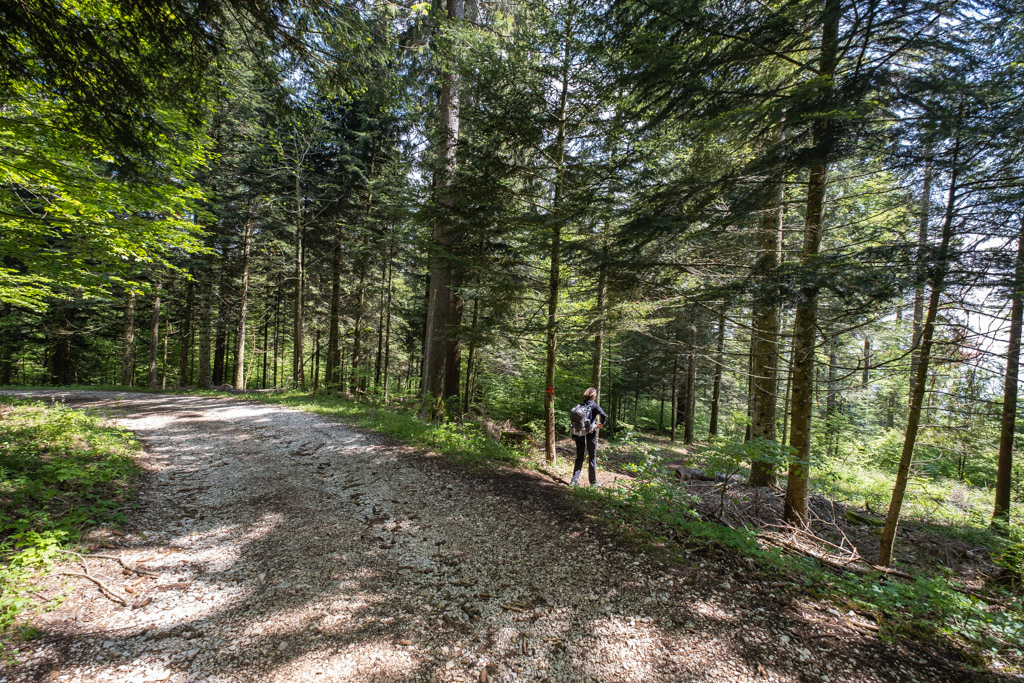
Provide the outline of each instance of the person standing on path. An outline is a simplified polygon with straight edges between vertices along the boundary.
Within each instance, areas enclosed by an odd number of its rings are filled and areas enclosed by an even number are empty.
[[[574,424],[571,429],[576,448],[576,459],[570,486],[578,486],[585,453],[587,457],[589,482],[591,486],[600,486],[596,473],[597,432],[607,421],[607,414],[596,402],[597,390],[592,387],[585,390],[583,402],[576,407],[586,410],[586,418],[581,425]],[[598,424],[597,415],[601,418]]]

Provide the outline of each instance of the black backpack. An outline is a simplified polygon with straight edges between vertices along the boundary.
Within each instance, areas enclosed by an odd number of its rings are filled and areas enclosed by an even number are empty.
[[[593,431],[595,424],[592,418],[593,409],[584,402],[573,407],[570,411],[570,421],[571,431],[574,436],[585,435]]]

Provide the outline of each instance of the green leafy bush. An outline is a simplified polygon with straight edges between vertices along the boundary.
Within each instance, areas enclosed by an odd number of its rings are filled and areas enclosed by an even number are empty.
[[[133,436],[126,431],[105,425],[100,418],[56,404],[51,405],[6,399],[0,406],[0,576],[0,630],[7,630],[15,618],[33,602],[29,599],[34,575],[50,568],[60,548],[76,542],[85,531],[99,524],[124,521],[122,509],[128,502],[131,482],[138,470],[134,457],[140,448]]]

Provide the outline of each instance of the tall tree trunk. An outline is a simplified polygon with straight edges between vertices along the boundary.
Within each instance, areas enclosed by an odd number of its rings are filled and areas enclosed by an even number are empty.
[[[10,338],[12,335],[8,333],[0,337],[0,386],[6,386],[12,384],[13,370],[13,362],[14,340]],[[10,304],[4,304],[0,309],[0,319],[4,319],[11,315],[12,307]]]
[[[261,389],[266,389],[268,373],[269,343],[269,324],[270,320],[269,311],[263,310],[263,336]]]
[[[362,386],[361,377],[361,367],[363,314],[365,302],[365,283],[367,269],[365,263],[360,268],[360,274],[357,291],[356,308],[353,333],[353,341],[351,375],[352,392],[358,392]]]
[[[234,385],[237,390],[246,390],[245,363],[245,347],[246,325],[248,301],[247,297],[248,291],[249,267],[252,233],[252,223],[247,220],[244,231],[241,280],[240,302],[238,312],[239,318],[237,330],[236,363],[235,368]]]
[[[608,379],[605,385],[607,389],[608,401],[611,405],[611,409],[609,413],[609,420],[611,427],[611,435],[615,434],[618,426],[617,419],[618,416],[615,409],[613,373],[613,344],[610,339],[607,344],[607,358],[606,362]]]
[[[791,343],[788,358],[786,378],[786,385],[783,403],[782,445],[786,447],[789,431],[788,431],[790,412],[790,404],[792,384],[794,359],[793,346]]]
[[[839,341],[837,335],[833,335],[829,338],[828,347],[828,355],[826,406],[826,416],[830,417],[837,412],[837,398],[838,388],[837,384],[838,362],[837,358]]]
[[[910,379],[908,394],[908,401],[912,400],[920,353],[920,343],[924,310],[925,284],[923,280],[915,284],[915,293],[913,305],[913,338],[911,344],[911,356]],[[930,205],[930,197],[933,172],[932,168],[931,151],[929,146],[925,151],[923,183],[922,194],[920,202],[920,210],[918,238],[919,263],[924,257],[923,251],[927,248]]]
[[[211,385],[211,370],[210,366],[211,346],[211,322],[212,288],[210,281],[211,273],[205,272],[200,283],[200,295],[199,336],[198,350],[199,362],[197,383],[200,388],[209,389]]]
[[[1003,400],[994,510],[992,524],[998,527],[1009,528],[1012,480],[1012,463],[1017,407],[1018,380],[1022,325],[1024,318],[1024,215],[1021,215],[1021,232],[1018,237],[1018,249],[1011,295],[1011,313]]]
[[[687,362],[686,389],[685,394],[686,398],[684,430],[684,443],[689,444],[693,443],[695,436],[694,424],[696,397],[695,388],[697,360],[695,351],[691,351],[688,355]]]
[[[752,317],[752,349],[751,439],[765,439],[776,442],[778,384],[777,372],[778,362],[778,342],[781,325],[778,302],[773,295],[771,300],[760,300],[755,305]],[[783,185],[774,183],[767,191],[760,229],[761,253],[753,269],[755,276],[765,279],[774,279],[781,259],[783,212]],[[774,485],[778,478],[773,463],[755,459],[751,464],[750,485],[757,487]]]
[[[473,313],[471,325],[471,332],[467,362],[465,389],[463,399],[463,413],[468,415],[470,410],[472,395],[471,391],[475,358],[476,344],[476,337],[479,315],[479,295],[473,299]]]
[[[665,400],[666,399],[665,392],[665,387],[663,381],[659,387],[659,422],[657,431],[660,436],[664,430]]]
[[[387,254],[387,260],[383,265],[381,273],[377,335],[377,351],[374,366],[374,391],[379,389],[383,364],[384,331],[385,307],[387,288],[387,274],[388,270],[387,261],[390,261],[390,250]]]
[[[314,359],[312,364],[313,380],[312,385],[314,393],[319,389],[320,368],[321,348],[321,335],[319,327],[316,327],[314,334]]]
[[[188,279],[186,286],[186,292],[185,305],[180,332],[180,346],[178,375],[175,385],[180,388],[188,383],[189,363],[190,354],[192,347],[192,324],[194,293],[194,280]]]
[[[133,384],[135,322],[134,320],[135,292],[133,290],[128,292],[128,297],[125,312],[125,324],[123,340],[121,375],[121,385],[129,387]]]
[[[808,482],[810,458],[814,379],[814,356],[816,340],[818,289],[815,284],[805,284],[801,290],[794,323],[794,352],[790,444],[796,454],[790,464],[784,508],[784,520],[796,525],[806,526],[808,517]],[[828,165],[834,143],[832,127],[826,118],[812,124],[813,149],[810,162],[801,265],[808,271],[814,270],[819,257],[825,201]],[[819,77],[830,93],[822,93],[822,100],[830,99],[838,58],[838,33],[841,14],[840,0],[825,0],[822,28],[822,38]]]
[[[167,383],[167,369],[168,349],[169,337],[172,333],[169,312],[166,317],[166,321],[164,326],[163,349],[163,354],[161,372],[161,389],[165,391]]]
[[[725,313],[719,315],[717,334],[716,351],[713,374],[712,398],[710,411],[709,436],[713,437],[718,435],[720,407],[724,344],[725,334]]]
[[[386,305],[385,322],[384,361],[384,400],[387,404],[389,396],[389,384],[391,357],[391,337],[392,315],[393,283],[393,272],[395,241],[393,236],[390,251],[391,256],[388,261],[388,285]]]
[[[865,334],[863,345],[863,363],[864,363],[862,371],[862,388],[865,389],[868,387],[870,379],[871,347],[870,338]]]
[[[685,357],[683,364],[683,375],[681,380],[677,379],[678,383],[678,388],[676,406],[675,421],[677,428],[682,427],[685,441],[688,408],[690,401],[687,391],[689,370],[688,357]]]
[[[337,387],[340,382],[339,372],[340,352],[340,291],[341,267],[340,254],[341,250],[340,242],[332,248],[331,265],[331,295],[329,313],[328,335],[325,386],[332,387]]]
[[[605,327],[605,313],[607,290],[607,246],[602,248],[602,259],[598,269],[596,328],[594,339],[594,347],[591,386],[597,390],[597,396],[594,401],[600,402],[601,392],[602,364]]]
[[[160,296],[162,289],[162,281],[158,281],[156,285],[152,307],[150,338],[148,378],[148,385],[150,389],[155,389],[159,387],[158,370],[159,336],[160,312]]]
[[[428,299],[422,377],[422,391],[425,411],[435,417],[443,410],[443,400],[458,393],[461,361],[461,344],[460,333],[462,306],[461,296],[456,289],[454,265],[450,252],[456,240],[447,213],[436,220],[433,227],[434,249],[430,259]],[[452,186],[456,167],[460,120],[460,75],[451,68],[444,68],[441,74],[438,106],[439,120],[439,158],[443,160],[435,176],[435,190],[440,205],[449,209],[453,207]],[[457,24],[464,18],[464,0],[446,0],[446,13],[448,21]]]
[[[229,250],[226,244],[222,249],[221,272],[217,301],[217,317],[215,330],[214,361],[212,372],[212,381],[214,385],[220,385],[226,382],[225,366],[228,346],[227,333],[227,317],[229,313],[229,308],[227,304],[229,285],[228,266]]]
[[[673,370],[671,384],[670,419],[670,439],[673,444],[676,440],[677,414],[678,407],[677,400],[678,376],[678,357],[673,357]]]
[[[73,383],[74,370],[72,366],[72,356],[73,320],[74,314],[73,309],[64,302],[60,302],[53,309],[53,349],[48,359],[48,366],[54,383],[60,385],[67,385]]]
[[[277,389],[278,383],[278,368],[280,321],[281,291],[278,288],[275,304],[275,314],[273,352],[273,387]]]
[[[304,363],[304,339],[305,331],[304,310],[305,306],[304,293],[304,228],[302,214],[302,204],[300,174],[296,171],[295,184],[297,223],[296,228],[294,274],[295,288],[293,314],[294,335],[293,344],[293,382],[300,391],[304,391],[306,387]]]
[[[569,87],[569,75],[571,59],[570,48],[573,20],[571,14],[566,20],[564,30],[560,88],[556,122],[555,146],[553,150],[556,165],[551,209],[548,215],[552,225],[548,294],[548,314],[546,330],[545,397],[545,460],[551,464],[556,460],[555,445],[555,397],[554,380],[557,346],[557,309],[560,285],[561,235],[563,220],[561,214],[563,193],[565,148],[566,112]]]
[[[959,195],[959,162],[961,147],[960,131],[956,130],[954,141],[949,189],[943,224],[942,235],[932,276],[929,283],[930,291],[927,311],[921,331],[920,353],[914,381],[914,392],[910,403],[902,452],[891,500],[882,534],[878,565],[888,567],[891,561],[894,543],[913,456],[922,409],[936,318],[948,268],[949,245],[952,239],[955,208]]]

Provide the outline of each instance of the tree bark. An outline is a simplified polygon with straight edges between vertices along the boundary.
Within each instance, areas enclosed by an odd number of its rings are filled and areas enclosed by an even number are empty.
[[[605,329],[605,313],[607,290],[607,247],[602,247],[602,259],[598,271],[596,324],[597,326],[595,331],[591,386],[596,389],[597,395],[595,399],[600,404],[604,337]]]
[[[910,380],[908,394],[908,401],[912,400],[920,352],[920,341],[924,311],[925,282],[921,281],[916,284],[913,308],[913,338],[911,344],[911,355]],[[926,148],[922,194],[920,202],[920,214],[918,236],[919,263],[924,257],[924,251],[928,242],[928,231],[930,207],[930,197],[933,172],[930,148]]]
[[[948,268],[949,245],[952,239],[956,202],[958,198],[959,182],[958,178],[961,143],[960,133],[956,130],[952,156],[950,182],[941,238],[933,273],[929,283],[930,291],[927,312],[921,329],[919,358],[914,379],[914,391],[910,403],[902,452],[890,504],[882,534],[878,565],[885,567],[890,565],[903,500],[905,493],[920,421],[936,318]]]
[[[357,291],[355,317],[354,321],[351,372],[351,383],[353,392],[357,392],[362,388],[361,367],[363,314],[365,302],[365,293],[366,267],[365,262],[360,268],[360,274]]]
[[[134,353],[134,341],[135,327],[134,318],[135,296],[134,290],[128,292],[128,297],[125,312],[125,324],[123,340],[121,379],[121,386],[131,387],[133,383]]]
[[[205,272],[200,282],[199,342],[198,347],[199,362],[197,384],[200,388],[207,389],[211,388],[211,370],[210,366],[211,344],[211,310],[212,288],[210,282],[210,272]]]
[[[331,291],[329,315],[325,387],[337,387],[340,382],[339,372],[340,354],[340,282],[341,274],[340,253],[341,249],[340,242],[332,248],[331,263]]]
[[[227,304],[229,287],[228,268],[229,249],[225,244],[222,250],[221,273],[218,291],[217,304],[217,316],[215,332],[214,361],[212,372],[212,384],[220,385],[226,382],[225,366],[227,353],[227,318],[229,311]]]
[[[709,425],[709,436],[713,437],[718,435],[723,361],[725,322],[725,313],[719,315],[717,335],[716,352],[713,374],[712,396]]]
[[[545,458],[548,463],[555,462],[555,396],[554,381],[557,347],[557,309],[560,286],[560,271],[562,218],[561,214],[563,194],[565,149],[566,113],[569,88],[569,76],[571,60],[570,49],[574,19],[570,13],[564,27],[560,87],[556,123],[555,145],[553,151],[556,164],[552,202],[549,218],[552,224],[548,294],[548,314],[546,330],[545,401]]]
[[[694,424],[696,397],[695,393],[696,371],[697,361],[695,352],[691,351],[687,358],[686,395],[684,432],[684,443],[688,444],[692,444],[695,438],[695,431]]]
[[[671,383],[670,418],[670,440],[673,444],[676,439],[677,415],[677,398],[678,376],[678,357],[673,358],[673,371]]]
[[[160,387],[163,391],[166,389],[167,379],[167,364],[169,337],[172,332],[170,322],[170,316],[168,312],[164,326],[163,347],[163,354],[161,370],[161,378]]]
[[[460,335],[462,304],[461,297],[456,288],[454,264],[450,253],[455,242],[455,234],[446,217],[438,217],[433,226],[434,249],[430,259],[428,301],[421,390],[425,412],[435,417],[444,412],[443,400],[458,393],[461,361],[461,340]],[[450,209],[453,205],[452,186],[456,167],[460,120],[460,75],[447,67],[441,72],[438,108],[440,122],[438,147],[441,164],[435,175],[435,191],[439,205]],[[464,16],[464,0],[446,0],[446,14],[449,22],[460,24]]]
[[[834,335],[829,338],[828,347],[829,356],[828,360],[826,392],[826,416],[830,417],[837,412],[837,397],[838,389],[837,384],[838,362],[838,335]]]
[[[869,385],[870,377],[871,347],[870,338],[865,334],[863,342],[863,363],[864,363],[862,371],[862,389],[866,389]]]
[[[295,175],[296,209],[296,227],[294,273],[295,289],[293,304],[293,324],[294,328],[293,351],[293,382],[300,391],[304,391],[306,387],[304,363],[304,337],[305,333],[304,314],[305,303],[304,296],[304,227],[302,213],[301,176],[298,166]]]
[[[313,391],[316,392],[319,388],[320,369],[321,347],[321,335],[319,327],[317,327],[314,332],[314,353],[312,367],[313,378],[312,385]]]
[[[1018,238],[1018,248],[1011,294],[1011,311],[1001,423],[994,510],[992,525],[1009,529],[1011,506],[1012,472],[1012,464],[1017,406],[1018,380],[1022,325],[1024,318],[1024,215],[1021,215],[1021,232]]]
[[[751,439],[765,439],[776,442],[777,401],[778,397],[778,342],[781,326],[778,301],[773,295],[771,300],[760,300],[755,304],[752,317],[751,410]],[[766,192],[765,204],[761,224],[761,254],[753,269],[754,276],[764,279],[774,279],[780,263],[782,240],[783,208],[783,187],[781,183],[773,184]],[[757,487],[775,485],[777,478],[774,464],[755,459],[751,464],[750,485]]]
[[[189,361],[192,344],[192,324],[194,293],[194,281],[190,278],[186,285],[186,297],[180,333],[180,346],[178,375],[175,385],[180,388],[188,383]]]
[[[471,389],[472,385],[476,346],[476,337],[479,315],[479,298],[478,296],[473,299],[473,313],[471,325],[471,332],[467,362],[465,387],[463,399],[463,413],[468,415],[470,410],[472,395]]]
[[[160,312],[160,296],[162,289],[162,281],[158,281],[156,285],[152,307],[150,338],[148,377],[148,385],[150,389],[155,389],[159,387],[158,368],[159,338]]]
[[[790,412],[789,410],[791,395],[794,358],[792,344],[791,344],[788,359],[786,378],[786,385],[783,405],[782,445],[786,447],[789,431],[788,431]]]
[[[388,263],[390,260],[390,249],[387,253],[387,261],[382,265],[380,287],[378,324],[377,331],[377,349],[374,366],[374,391],[379,389],[383,364],[384,330],[385,321],[385,304],[387,293],[387,283]]]
[[[664,430],[665,399],[665,388],[664,383],[659,385],[659,420],[657,434],[662,434]]]
[[[278,385],[278,368],[279,346],[280,320],[281,292],[280,288],[278,290],[275,302],[275,313],[273,353],[273,386],[275,389]]]
[[[12,384],[13,368],[13,350],[14,341],[11,334],[5,334],[0,340],[0,386],[6,386]],[[12,306],[8,304],[4,304],[0,309],[0,319],[8,317],[12,311]]]
[[[239,390],[246,390],[245,363],[245,346],[246,324],[248,301],[247,297],[248,291],[249,267],[252,233],[252,222],[247,220],[244,230],[241,281],[240,301],[238,312],[239,318],[237,330],[236,362],[235,366],[234,387]]]
[[[393,237],[391,247],[389,251],[390,255],[388,262],[388,284],[386,305],[385,322],[384,361],[384,400],[387,404],[389,396],[389,384],[391,357],[391,337],[392,315],[393,283],[393,270],[395,242]]]
[[[47,363],[54,383],[60,385],[67,385],[73,383],[72,347],[74,311],[64,302],[59,302],[53,309],[53,348]]]
[[[801,290],[794,323],[794,351],[790,444],[795,453],[789,467],[783,519],[798,526],[806,526],[808,517],[808,481],[810,458],[814,379],[814,355],[815,351],[818,301],[818,287],[813,284],[805,284]],[[810,163],[801,264],[808,271],[815,269],[819,257],[827,182],[827,172],[833,145],[831,126],[827,119],[821,119],[812,124],[813,149]],[[838,59],[838,34],[841,11],[840,0],[825,0],[822,28],[822,40],[819,76],[827,82],[821,87],[833,91],[832,79],[835,73]]]

